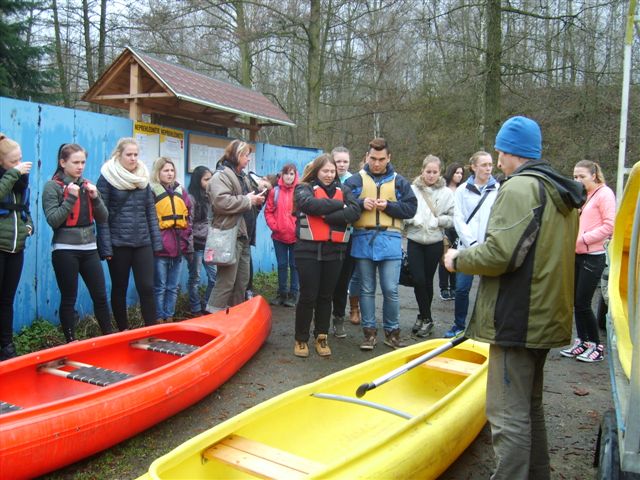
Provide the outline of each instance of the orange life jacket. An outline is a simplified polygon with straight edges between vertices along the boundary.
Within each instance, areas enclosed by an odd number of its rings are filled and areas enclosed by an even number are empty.
[[[333,226],[326,223],[322,217],[302,214],[299,220],[299,238],[303,240],[318,241],[330,241],[336,243],[348,243],[350,235],[350,230],[347,226],[341,227]],[[326,199],[330,198],[322,187],[317,185],[313,187],[314,197],[320,199]],[[336,191],[333,199],[344,201],[342,189],[336,186]]]

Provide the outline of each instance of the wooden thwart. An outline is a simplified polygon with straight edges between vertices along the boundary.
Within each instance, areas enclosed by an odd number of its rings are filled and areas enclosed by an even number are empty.
[[[437,356],[422,365],[426,368],[464,376],[468,376],[472,374],[482,366],[481,364],[445,357]]]
[[[203,452],[203,457],[210,460],[217,460],[263,479],[281,479],[285,480],[292,479],[301,479],[326,467],[325,465],[270,446],[260,442],[236,435],[230,435]]]

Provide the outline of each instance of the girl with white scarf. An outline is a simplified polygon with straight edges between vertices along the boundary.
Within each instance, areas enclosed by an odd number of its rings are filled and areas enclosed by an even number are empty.
[[[111,301],[114,317],[120,331],[128,329],[126,297],[130,272],[133,271],[136,289],[140,299],[141,312],[145,325],[152,325],[156,323],[156,309],[153,289],[154,267],[154,252],[162,250],[162,244],[153,196],[149,184],[149,174],[145,165],[138,160],[139,148],[134,138],[121,138],[110,158],[102,167],[97,186],[109,211],[109,221],[98,225],[98,248],[101,258],[107,259],[112,284]]]

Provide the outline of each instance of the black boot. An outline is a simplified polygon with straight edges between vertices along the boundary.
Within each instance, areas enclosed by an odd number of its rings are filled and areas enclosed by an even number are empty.
[[[10,344],[5,345],[0,348],[0,361],[7,360],[11,358],[17,357],[17,353],[15,347],[13,343],[8,343]]]

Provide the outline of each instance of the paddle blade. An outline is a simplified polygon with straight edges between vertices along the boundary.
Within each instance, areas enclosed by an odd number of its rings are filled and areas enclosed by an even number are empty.
[[[366,393],[368,391],[375,388],[377,386],[373,383],[366,383],[361,385],[357,388],[356,393],[357,398],[362,398]]]

